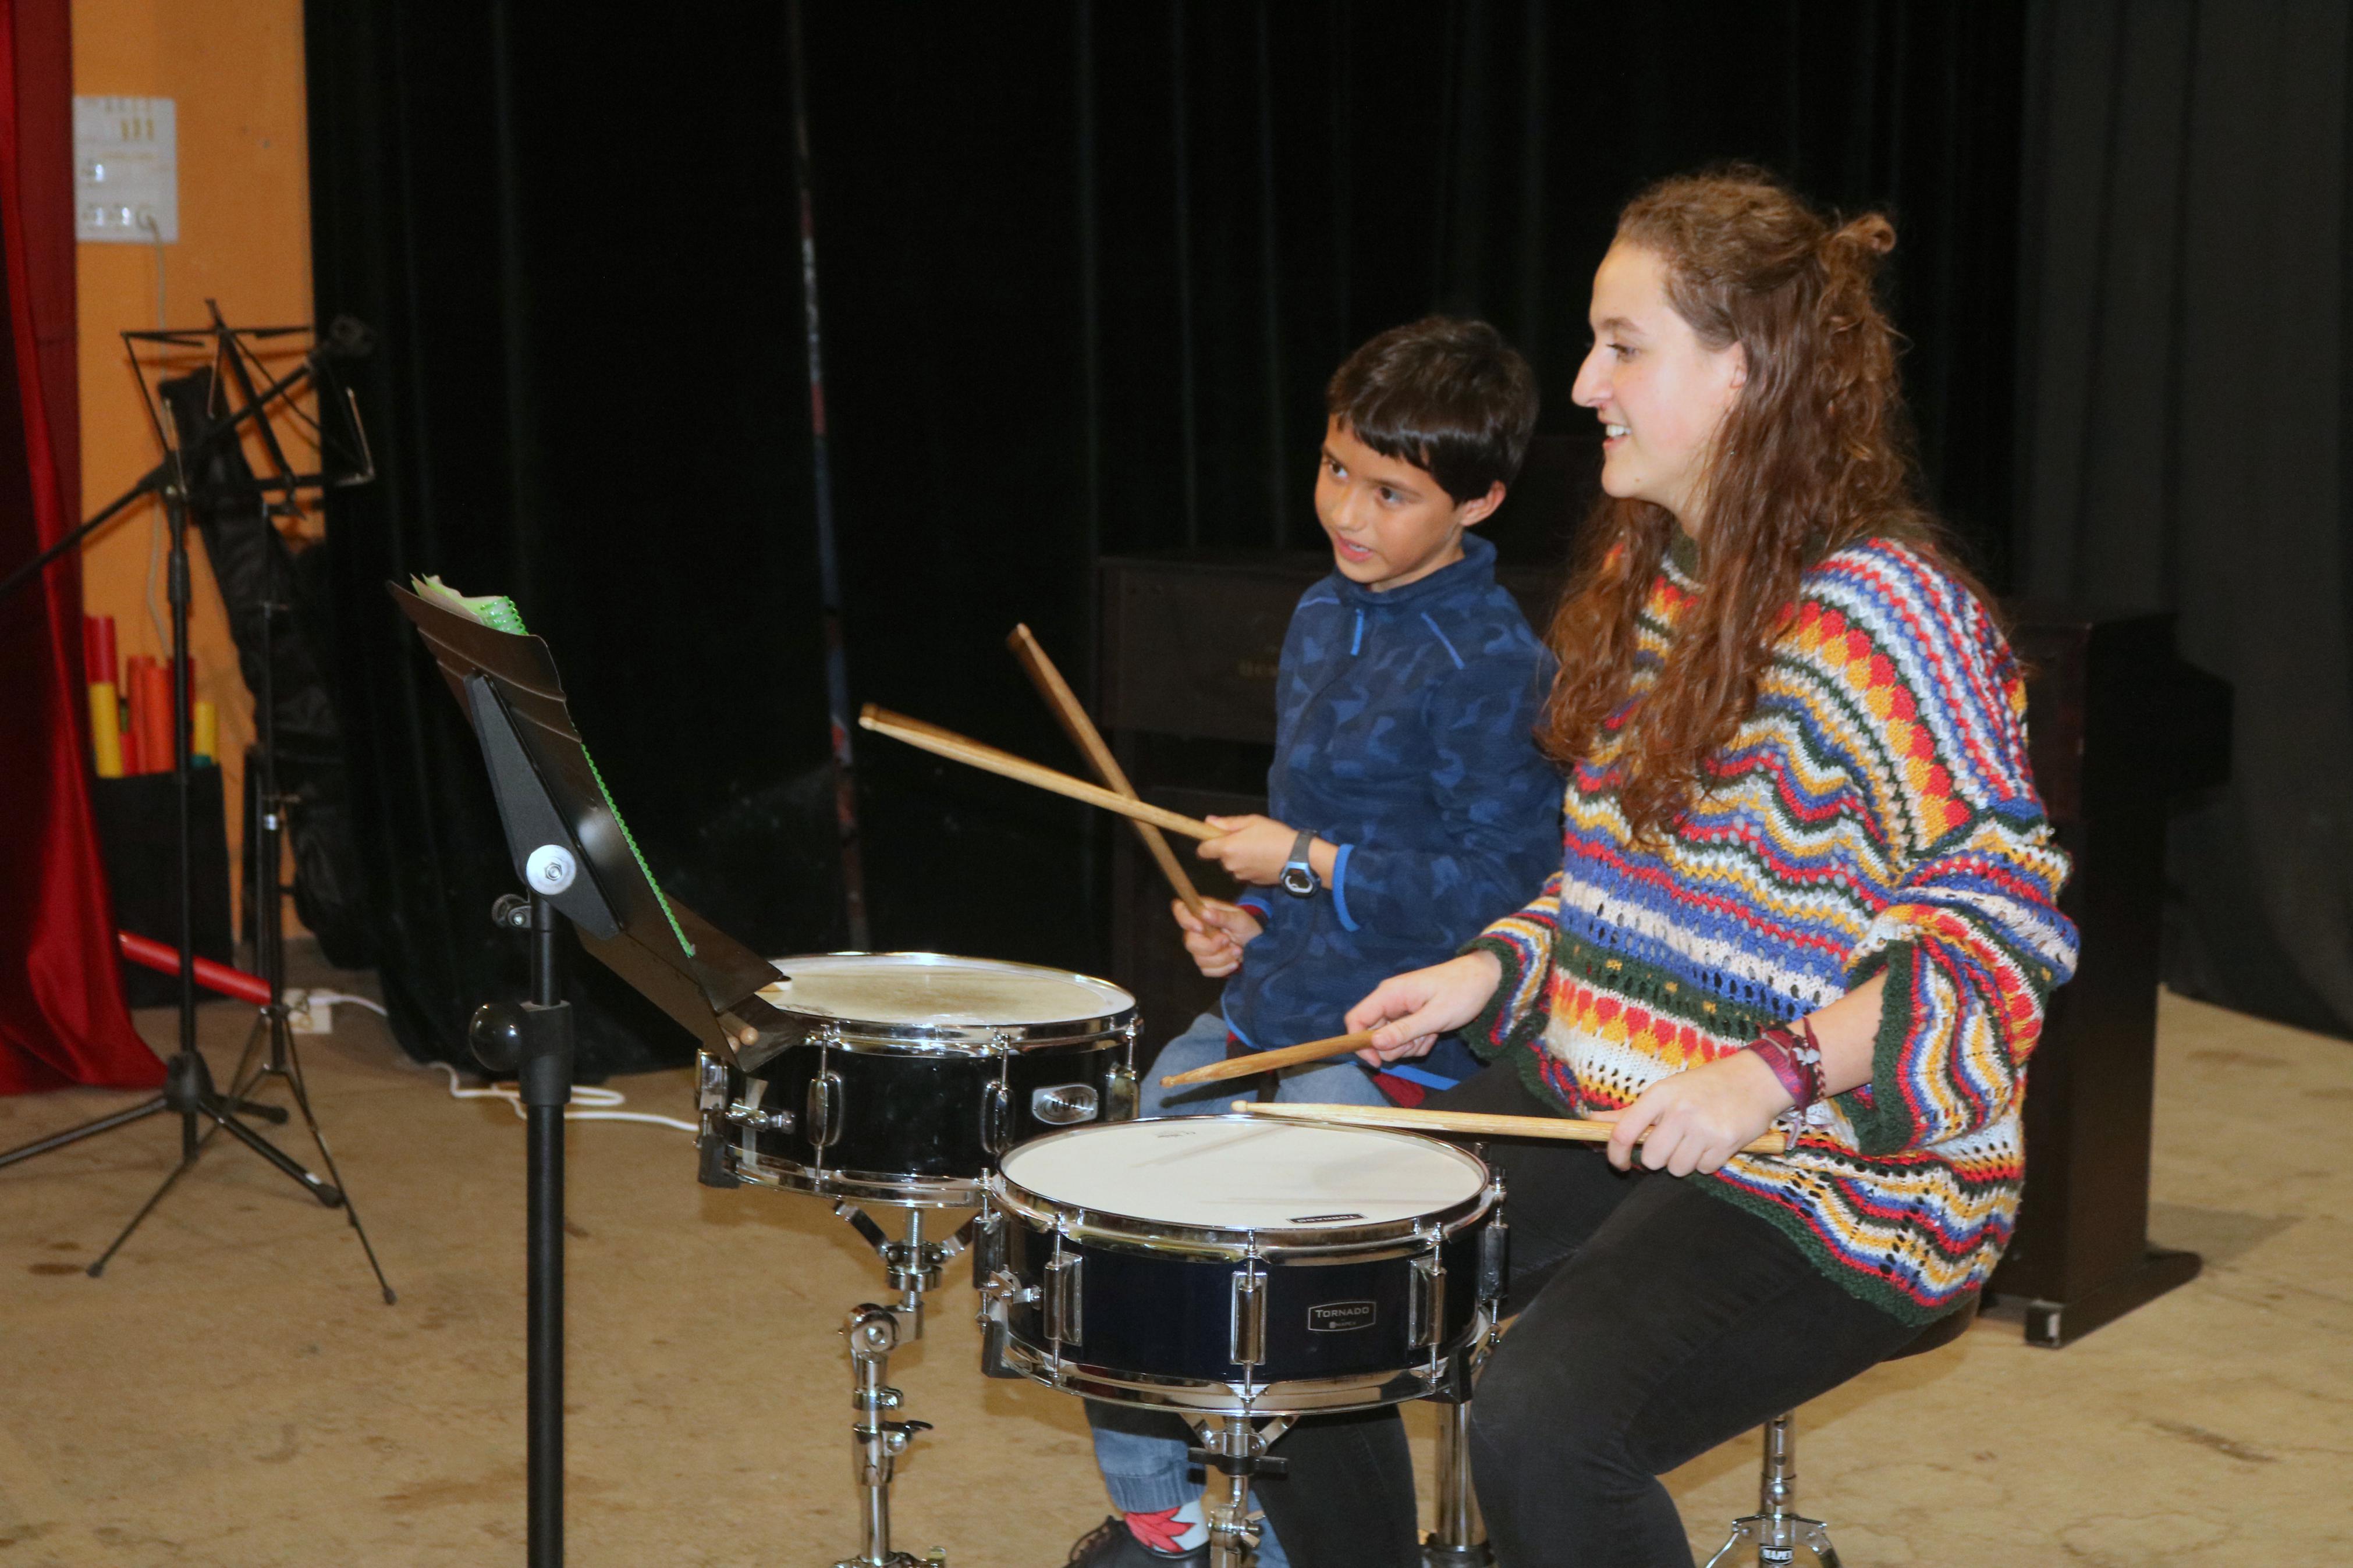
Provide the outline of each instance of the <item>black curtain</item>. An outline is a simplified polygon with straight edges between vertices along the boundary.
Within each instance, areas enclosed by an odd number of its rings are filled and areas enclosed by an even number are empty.
[[[2182,653],[2235,686],[2232,783],[2178,814],[2169,844],[2167,979],[2186,993],[2317,1029],[2353,1035],[2353,474],[2344,461],[2348,398],[2347,196],[2353,31],[2339,0],[2039,0],[2032,17],[2027,214],[2017,557],[2020,586],[2041,595],[2176,613]]]
[[[1566,396],[1586,342],[1585,299],[1618,205],[1652,177],[1732,157],[1769,163],[1831,205],[1889,209],[1903,234],[1893,282],[1929,486],[1999,584],[2009,577],[2023,10],[2014,6],[1798,1],[1570,10],[1535,0],[886,6],[812,0],[805,18],[825,357],[853,693],[1067,766],[1074,762],[1000,642],[1023,619],[1085,690],[1100,555],[1182,546],[1314,547],[1309,499],[1324,379],[1358,341],[1434,309],[1484,314],[1530,353],[1548,396],[1543,428],[1585,440],[1593,427]],[[362,842],[376,871],[377,943],[401,1037],[420,1055],[453,1055],[466,1008],[521,973],[485,923],[490,899],[511,885],[470,737],[382,595],[385,577],[438,571],[464,592],[509,591],[555,650],[585,731],[659,880],[744,939],[781,952],[843,940],[829,805],[782,12],[684,0],[610,28],[520,5],[349,0],[308,5],[318,308],[375,323],[385,343],[363,380],[383,481],[331,503],[341,689]],[[1095,968],[1106,947],[1096,855],[1105,826],[1055,800],[861,736],[860,796],[875,942]],[[685,1041],[596,984],[591,1070],[672,1057]]]

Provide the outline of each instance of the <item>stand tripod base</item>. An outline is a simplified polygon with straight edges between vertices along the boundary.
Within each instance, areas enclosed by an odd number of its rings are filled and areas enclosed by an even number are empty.
[[[1758,1568],[1778,1568],[1784,1564],[1796,1564],[1800,1549],[1810,1553],[1820,1568],[1842,1568],[1823,1521],[1792,1514],[1747,1516],[1734,1521],[1729,1539],[1708,1562],[1706,1568],[1716,1568],[1743,1542],[1756,1544]]]
[[[110,1246],[86,1270],[91,1278],[100,1277],[111,1258],[195,1162],[210,1134],[197,1135],[198,1118],[210,1120],[213,1131],[228,1132],[330,1209],[345,1205],[341,1188],[315,1175],[238,1120],[234,1102],[216,1092],[205,1058],[193,1049],[176,1055],[167,1062],[166,1086],[157,1100],[66,1136],[70,1139],[161,1110],[182,1117],[182,1160]]]

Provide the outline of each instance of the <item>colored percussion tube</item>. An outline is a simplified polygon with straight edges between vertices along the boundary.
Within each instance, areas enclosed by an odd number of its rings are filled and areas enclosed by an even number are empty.
[[[97,777],[118,778],[123,775],[124,763],[120,720],[120,700],[112,680],[92,680],[88,687],[93,759]]]
[[[193,960],[195,983],[214,992],[265,1006],[270,1002],[269,984],[264,979],[199,955]],[[179,954],[174,947],[128,931],[118,931],[119,944],[124,959],[174,976],[179,973]]]

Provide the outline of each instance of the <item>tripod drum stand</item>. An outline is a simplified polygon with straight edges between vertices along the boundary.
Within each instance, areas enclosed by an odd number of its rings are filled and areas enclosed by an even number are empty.
[[[909,1568],[918,1561],[890,1546],[888,1498],[893,1461],[924,1424],[894,1419],[902,1396],[886,1384],[888,1353],[903,1338],[920,1338],[925,1293],[936,1289],[944,1266],[965,1249],[974,1226],[948,1216],[979,1212],[988,1174],[1007,1150],[1053,1128],[1131,1116],[1136,1100],[1132,1058],[1136,1026],[1133,995],[1108,982],[1045,966],[930,953],[814,953],[775,960],[776,976],[761,994],[786,1026],[777,1046],[703,1053],[699,1079],[701,1180],[712,1186],[759,1185],[822,1198],[877,1251],[898,1302],[853,1308],[846,1331],[852,1350],[855,1469],[867,1525],[862,1551],[839,1568]],[[890,1235],[869,1208],[906,1209],[904,1239]]]

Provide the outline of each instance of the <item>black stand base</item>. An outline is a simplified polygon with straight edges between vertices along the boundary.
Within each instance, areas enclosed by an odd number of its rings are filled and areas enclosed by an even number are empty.
[[[227,1131],[277,1170],[309,1191],[324,1207],[342,1207],[346,1201],[341,1189],[311,1173],[241,1121],[231,1101],[216,1091],[202,1055],[190,1050],[169,1060],[162,1108],[180,1116],[183,1122],[183,1158],[109,1247],[86,1270],[91,1278],[99,1278],[113,1257],[196,1161],[213,1131]],[[201,1137],[196,1131],[200,1116],[214,1124]]]
[[[137,1105],[0,1154],[0,1167],[34,1158],[161,1113],[177,1114],[183,1121],[182,1161],[87,1272],[94,1279],[195,1162],[214,1131],[226,1131],[329,1207],[342,1206],[345,1200],[339,1187],[319,1178],[243,1122],[241,1114],[257,1115],[282,1124],[287,1114],[281,1110],[220,1095],[215,1089],[203,1056],[190,1050],[168,1059],[166,1085],[161,1093]],[[199,1135],[199,1119],[213,1124]]]
[[[2042,1348],[2060,1349],[2196,1278],[2202,1269],[2202,1259],[2198,1253],[2150,1247],[2139,1265],[2066,1301],[1987,1293],[1986,1315],[2022,1315],[2026,1342]]]
[[[0,1168],[37,1157],[143,1120],[157,1113],[181,1109],[173,1100],[171,1089],[138,1104],[19,1146],[0,1153]],[[289,1114],[282,1109],[232,1097],[224,1102],[227,1110],[239,1116],[265,1120],[275,1125],[285,1125]],[[167,1086],[173,1082],[174,1068],[167,1061]],[[205,1072],[199,1058],[196,1073]]]

